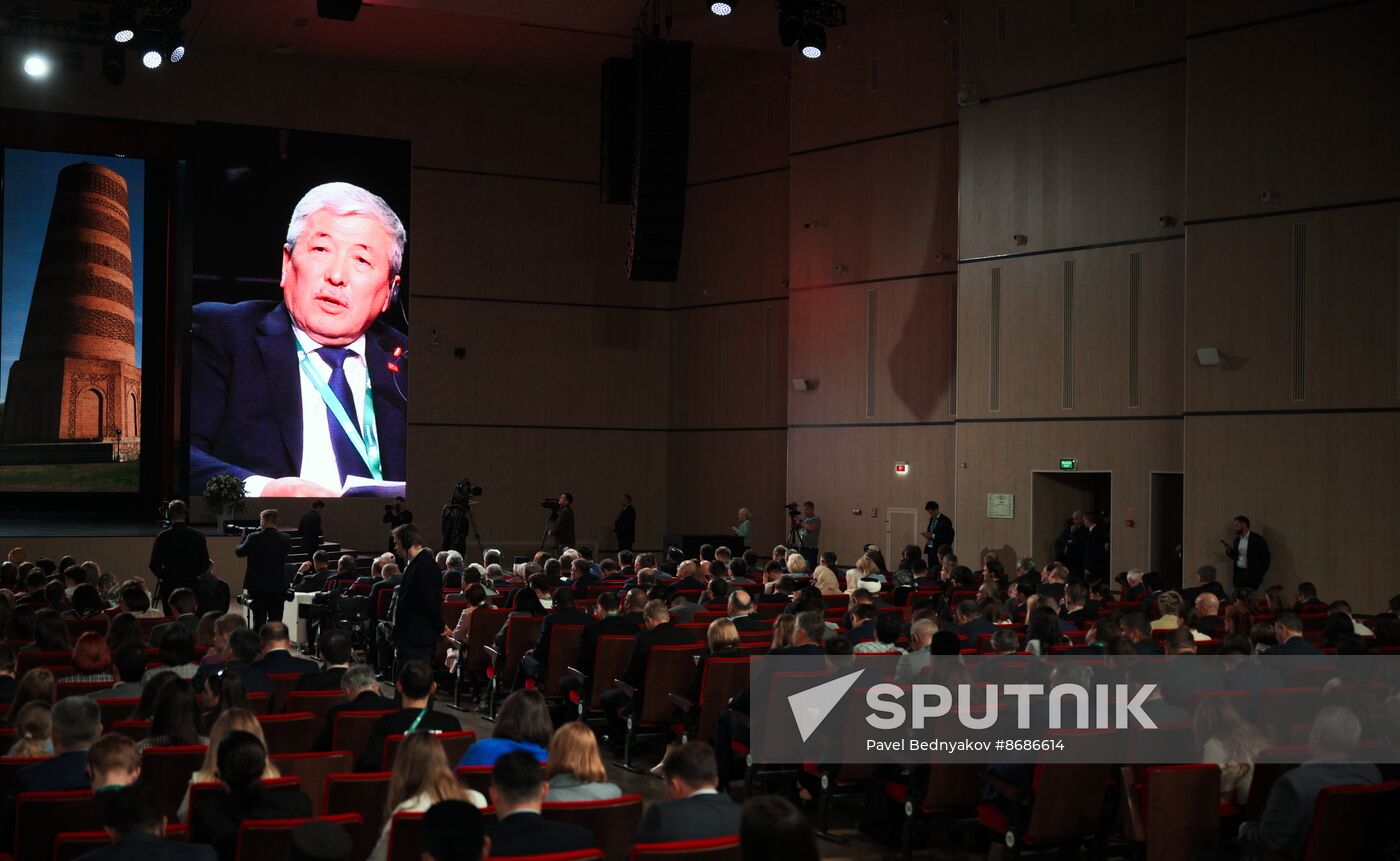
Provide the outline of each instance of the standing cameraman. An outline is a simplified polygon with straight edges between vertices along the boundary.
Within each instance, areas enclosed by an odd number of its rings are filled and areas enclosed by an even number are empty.
[[[253,630],[259,630],[267,620],[282,622],[288,587],[285,571],[285,564],[292,545],[291,538],[277,529],[278,513],[274,508],[260,512],[260,528],[251,532],[244,526],[242,539],[235,549],[236,556],[248,558],[244,587],[252,604]]]
[[[394,553],[395,547],[393,533],[399,526],[413,522],[413,513],[405,507],[405,497],[397,496],[393,504],[384,506],[385,513],[381,521],[389,526],[388,550]]]
[[[809,570],[815,570],[818,561],[819,539],[822,522],[820,518],[815,515],[815,507],[813,501],[805,501],[801,507],[801,514],[797,521],[799,545],[798,550],[808,563]]]
[[[573,495],[568,492],[562,492],[557,501],[557,507],[550,517],[550,526],[548,532],[554,539],[555,551],[561,551],[566,548],[574,546],[576,542],[575,523],[574,513],[572,509]]]
[[[148,566],[157,580],[156,600],[168,611],[167,597],[177,588],[194,588],[199,574],[207,570],[210,560],[205,536],[188,525],[188,507],[182,500],[172,500],[166,508],[170,526],[156,536]]]

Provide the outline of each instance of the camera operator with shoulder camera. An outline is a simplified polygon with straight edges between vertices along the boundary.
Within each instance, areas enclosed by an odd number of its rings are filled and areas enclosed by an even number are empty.
[[[385,512],[382,518],[382,522],[388,525],[389,536],[387,546],[388,552],[394,552],[395,548],[393,536],[393,530],[402,525],[414,522],[412,511],[405,507],[405,497],[397,496],[394,503],[383,506]]]
[[[818,559],[819,539],[822,523],[821,518],[815,515],[815,507],[813,501],[807,501],[802,504],[800,513],[792,517],[792,521],[795,528],[799,546],[797,550],[807,561],[810,570],[815,570]]]
[[[285,573],[286,560],[292,545],[291,538],[277,529],[278,513],[274,508],[260,512],[260,528],[252,531],[245,527],[241,530],[243,537],[235,549],[236,556],[248,559],[244,585],[253,613],[253,629],[258,630],[269,619],[280,622],[283,617],[283,607],[288,597],[288,586]]]
[[[552,510],[549,519],[549,526],[546,534],[553,537],[555,551],[561,551],[566,548],[574,546],[576,542],[575,519],[572,507],[573,495],[568,492],[562,492],[556,501],[547,500],[541,505]]]

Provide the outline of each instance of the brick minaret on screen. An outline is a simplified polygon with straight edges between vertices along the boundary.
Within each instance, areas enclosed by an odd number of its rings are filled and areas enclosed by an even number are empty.
[[[68,166],[60,172],[35,283],[20,356],[10,371],[3,440],[6,444],[99,441],[113,443],[121,460],[137,456],[140,431],[141,380],[136,361],[133,277],[127,187],[124,178],[105,167],[85,163]]]

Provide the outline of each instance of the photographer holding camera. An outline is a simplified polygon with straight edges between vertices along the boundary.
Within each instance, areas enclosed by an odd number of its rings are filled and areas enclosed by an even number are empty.
[[[541,506],[551,509],[548,528],[546,534],[553,537],[555,550],[560,551],[576,544],[575,521],[574,513],[572,509],[573,495],[568,492],[562,492],[556,501],[546,500]]]
[[[282,622],[283,608],[288,596],[288,586],[285,573],[286,560],[292,545],[291,538],[277,529],[278,513],[274,508],[260,512],[260,528],[251,532],[246,526],[242,528],[242,539],[235,549],[236,556],[248,559],[244,587],[250,600],[253,614],[253,629],[258,630],[268,620]]]
[[[799,544],[798,551],[808,562],[809,570],[814,570],[818,560],[819,539],[822,523],[821,518],[815,515],[815,507],[813,501],[807,501],[802,504],[800,514],[796,514],[792,518]]]
[[[394,503],[383,506],[385,512],[381,521],[389,526],[389,536],[387,549],[391,552],[395,551],[393,532],[399,526],[413,522],[413,513],[405,507],[405,497],[397,496]]]

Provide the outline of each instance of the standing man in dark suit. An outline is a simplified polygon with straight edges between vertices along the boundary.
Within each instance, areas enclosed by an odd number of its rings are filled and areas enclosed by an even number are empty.
[[[393,503],[385,506],[385,513],[381,521],[389,526],[389,533],[388,548],[390,552],[395,552],[393,531],[400,526],[413,522],[413,514],[405,505],[406,501],[404,497],[398,495]]]
[[[1103,525],[1097,511],[1084,512],[1083,553],[1082,568],[1086,580],[1091,583],[1102,583],[1109,580],[1110,551],[1109,544],[1110,539],[1107,527]]]
[[[298,528],[302,551],[305,555],[309,557],[319,550],[323,535],[322,526],[322,513],[326,503],[322,500],[318,499],[311,504],[311,508],[301,516]]]
[[[547,534],[553,537],[555,551],[559,551],[572,546],[576,543],[575,518],[572,507],[573,495],[568,492],[562,492],[557,501],[557,508],[551,515],[549,519],[550,523]]]
[[[613,533],[616,539],[618,551],[632,550],[635,543],[636,527],[636,513],[630,494],[622,494],[621,501],[623,506],[614,524]]]
[[[393,642],[396,647],[396,666],[401,667],[410,661],[421,661],[430,665],[438,637],[448,631],[441,616],[442,578],[432,553],[422,546],[421,534],[415,524],[407,523],[395,528],[393,535],[396,551],[407,562],[398,594],[393,623]]]
[[[149,568],[158,581],[156,600],[168,610],[167,600],[176,588],[194,588],[199,574],[208,568],[210,559],[205,536],[188,525],[188,508],[185,502],[173,499],[166,508],[172,525],[158,534],[153,545]]]
[[[639,824],[636,836],[636,843],[665,842],[708,839],[736,835],[740,832],[741,809],[726,792],[719,792],[715,752],[709,743],[693,741],[670,750],[661,765],[661,773],[671,800],[650,805]]]
[[[489,853],[491,858],[559,853],[594,848],[596,841],[591,831],[576,824],[547,820],[542,815],[542,806],[548,794],[549,785],[538,760],[529,751],[518,750],[502,755],[493,766],[490,799],[496,811],[496,824],[488,827]]]
[[[1262,535],[1252,532],[1249,517],[1240,514],[1232,520],[1231,527],[1234,534],[1233,543],[1227,544],[1222,538],[1221,543],[1226,547],[1226,554],[1233,562],[1233,584],[1235,589],[1246,588],[1256,590],[1260,587],[1271,563],[1271,555],[1269,547]]]
[[[274,508],[260,512],[260,528],[253,531],[244,528],[242,541],[235,547],[235,555],[248,559],[244,588],[252,601],[253,627],[258,630],[270,619],[281,622],[288,586],[285,571],[286,560],[291,548],[291,538],[277,529],[278,513]]]
[[[939,503],[930,499],[925,506],[925,510],[929,517],[929,522],[926,529],[920,532],[920,536],[925,540],[925,553],[930,570],[936,569],[939,564],[937,554],[939,547],[947,546],[951,549],[953,544],[955,533],[951,519],[941,513]]]
[[[406,476],[407,406],[406,337],[382,319],[398,296],[406,233],[400,219],[381,197],[349,183],[331,182],[310,189],[294,207],[282,252],[281,299],[199,304],[193,310],[190,482],[201,487],[212,475],[229,472],[243,480],[249,497],[299,496],[339,497],[347,487],[368,482],[371,494],[388,496]]]

